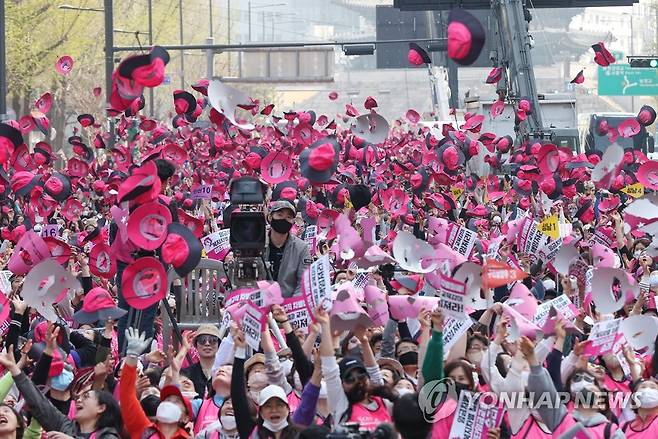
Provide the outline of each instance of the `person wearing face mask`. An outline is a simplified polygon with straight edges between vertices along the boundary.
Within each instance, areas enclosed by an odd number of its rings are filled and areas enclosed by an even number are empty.
[[[622,428],[627,438],[642,439],[655,438],[658,434],[658,399],[658,383],[652,379],[645,381],[640,381],[636,386],[633,398],[639,405],[637,409],[637,415],[635,419],[624,424]]]
[[[249,411],[250,404],[244,384],[244,371],[246,352],[246,346],[245,336],[241,329],[234,325],[230,330],[235,343],[235,354],[231,384],[231,395],[239,438],[262,439],[270,438],[277,439],[293,439],[300,430],[292,421],[285,391],[279,385],[268,385],[258,392],[258,398],[256,402],[258,406],[258,418],[254,420]]]
[[[322,373],[326,381],[328,402],[332,412],[334,427],[345,422],[352,422],[359,423],[361,429],[373,431],[380,423],[392,422],[389,407],[384,398],[391,401],[397,396],[385,385],[373,353],[365,334],[365,329],[360,327],[355,330],[355,334],[360,341],[363,352],[363,362],[359,358],[345,357],[338,363],[334,354],[330,319],[326,311],[319,307],[315,312],[316,321],[321,325],[322,333],[320,348],[320,353],[322,365]]]
[[[279,282],[283,298],[299,294],[303,272],[312,261],[308,245],[302,240],[290,234],[296,215],[296,210],[293,204],[286,200],[278,200],[271,205],[267,217],[270,227],[270,231],[268,235],[268,243],[265,248],[264,259],[270,263],[270,270],[273,280]]]
[[[606,402],[607,394],[598,386],[595,376],[583,370],[577,371],[566,384],[574,402],[573,409],[569,410],[567,406],[559,400],[552,380],[548,372],[541,364],[536,357],[534,343],[524,335],[520,342],[520,348],[531,368],[527,389],[537,407],[536,411],[540,418],[554,437],[574,437],[581,429],[589,437],[595,439],[621,439],[625,438],[624,432],[604,414],[608,411]],[[539,404],[541,398],[545,399],[547,394],[550,399],[547,403]]]
[[[201,430],[206,429],[209,425],[218,420],[218,410],[222,406],[224,399],[230,395],[230,387],[233,365],[226,365],[219,368],[215,373],[212,380],[212,390],[208,398],[202,400],[198,399],[194,400],[192,404],[195,415],[194,432],[196,436]]]
[[[237,428],[237,424],[231,398],[227,397],[223,402],[218,412],[218,419],[204,428],[204,429],[195,434],[195,439],[239,439],[239,434]]]
[[[137,399],[135,388],[136,384],[138,356],[150,345],[151,339],[145,339],[144,333],[139,334],[137,330],[131,327],[126,330],[125,338],[127,343],[125,364],[122,370],[119,386],[119,397],[121,410],[127,431],[131,439],[149,438],[154,439],[187,439],[191,436],[184,427],[190,419],[193,414],[192,406],[188,399],[183,396],[179,388],[174,385],[165,385],[160,392],[160,403],[157,408],[154,422],[147,417]]]

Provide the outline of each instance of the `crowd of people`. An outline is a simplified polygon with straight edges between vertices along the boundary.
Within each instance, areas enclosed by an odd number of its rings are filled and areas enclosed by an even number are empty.
[[[111,134],[89,114],[80,115],[64,167],[48,143],[26,144],[26,133],[46,126],[52,98],[43,94],[30,116],[0,124],[0,315],[2,338],[0,393],[0,438],[177,439],[370,437],[387,438],[650,438],[658,432],[658,357],[654,356],[658,335],[656,240],[658,165],[636,149],[623,150],[612,140],[607,150],[580,153],[545,142],[522,141],[482,131],[483,115],[465,114],[465,123],[421,124],[415,110],[390,123],[378,114],[376,99],[366,99],[364,115],[350,103],[336,120],[310,111],[289,111],[277,117],[273,105],[264,105],[217,81],[200,81],[189,91],[174,92],[175,118],[170,124],[141,115],[143,87],[156,86],[169,56],[156,48],[149,54],[126,58],[115,73],[110,115],[115,120]],[[255,211],[268,222],[260,254],[267,270],[251,283],[231,284],[243,255],[230,246],[240,227],[230,223],[249,210],[230,195],[236,181],[256,182],[265,198]],[[601,132],[629,138],[655,121],[656,111],[647,106],[620,127],[600,126]],[[180,330],[174,323],[192,306],[202,318],[194,329]],[[204,260],[220,261],[226,274],[207,278],[196,267]],[[532,110],[523,99],[515,109],[519,125]]]

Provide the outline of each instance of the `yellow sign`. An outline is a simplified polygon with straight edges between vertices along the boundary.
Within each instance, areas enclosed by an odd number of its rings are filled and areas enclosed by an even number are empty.
[[[555,214],[546,218],[539,223],[538,227],[541,232],[553,239],[558,239],[560,235],[559,231],[558,220],[558,216]]]
[[[460,198],[464,191],[464,189],[457,187],[453,187],[452,186],[451,191],[452,194],[455,199],[459,199]]]
[[[624,187],[621,191],[632,197],[637,199],[638,198],[642,197],[644,194],[644,186],[640,183],[637,183]]]

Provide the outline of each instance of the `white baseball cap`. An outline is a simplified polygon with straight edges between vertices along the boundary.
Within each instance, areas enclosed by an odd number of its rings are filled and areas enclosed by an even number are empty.
[[[288,404],[287,396],[283,388],[277,385],[269,385],[260,392],[259,397],[259,406],[263,406],[269,399],[274,398],[278,398],[284,402],[284,403]]]

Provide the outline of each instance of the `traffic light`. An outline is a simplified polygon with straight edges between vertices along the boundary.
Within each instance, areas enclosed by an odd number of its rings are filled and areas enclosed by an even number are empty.
[[[653,57],[628,57],[629,64],[631,68],[658,68],[658,56]]]

